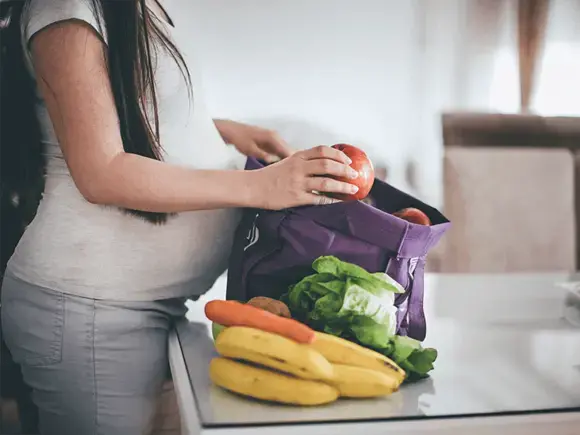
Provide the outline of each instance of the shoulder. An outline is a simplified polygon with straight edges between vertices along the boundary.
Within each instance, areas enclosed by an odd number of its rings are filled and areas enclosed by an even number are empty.
[[[81,21],[90,26],[100,37],[106,44],[107,38],[104,20],[99,6],[100,2],[96,0],[29,0],[23,13],[21,22],[23,39],[27,45],[34,36],[42,30],[54,24],[70,21]]]

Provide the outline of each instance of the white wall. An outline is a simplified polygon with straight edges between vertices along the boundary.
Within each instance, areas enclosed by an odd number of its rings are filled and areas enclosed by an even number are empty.
[[[420,40],[417,0],[167,0],[177,25],[187,27],[192,43],[190,49],[195,51],[202,68],[206,98],[213,115],[247,121],[276,129],[294,146],[301,148],[323,143],[352,142],[367,150],[377,165],[389,165],[389,180],[403,189],[410,189],[405,182],[405,170],[418,146],[416,138],[410,132],[418,115],[414,112],[421,89],[419,56]]]

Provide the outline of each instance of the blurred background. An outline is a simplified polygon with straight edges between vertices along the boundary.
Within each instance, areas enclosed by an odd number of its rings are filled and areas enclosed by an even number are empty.
[[[576,206],[580,188],[575,189],[575,157],[580,144],[580,0],[235,0],[166,0],[169,13],[191,40],[190,53],[197,58],[204,81],[205,97],[215,117],[227,117],[276,129],[295,148],[340,142],[356,143],[370,154],[380,177],[440,209],[453,223],[452,230],[428,261],[431,272],[504,272],[534,270],[576,270],[578,262]]]
[[[204,96],[214,117],[230,118],[276,129],[295,149],[347,141],[364,149],[370,155],[380,178],[440,209],[452,222],[452,228],[428,259],[428,271],[446,273],[508,273],[579,270],[580,251],[580,0],[161,0],[179,32],[184,32],[191,42],[185,54],[196,59],[204,84]],[[224,297],[225,277],[221,278],[203,300]],[[203,319],[203,303],[190,304],[190,319]],[[4,402],[3,416],[15,416],[15,402]]]

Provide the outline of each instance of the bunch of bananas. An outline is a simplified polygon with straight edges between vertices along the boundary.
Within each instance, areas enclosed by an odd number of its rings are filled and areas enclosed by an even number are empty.
[[[361,398],[368,398],[388,395],[398,390],[405,377],[405,372],[387,357],[351,342],[334,336],[318,332],[312,344],[300,344],[283,336],[250,327],[232,326],[221,331],[215,342],[216,349],[220,356],[211,361],[209,370],[210,378],[214,384],[227,390],[257,399],[281,403],[308,406],[321,405],[333,402],[340,397]]]

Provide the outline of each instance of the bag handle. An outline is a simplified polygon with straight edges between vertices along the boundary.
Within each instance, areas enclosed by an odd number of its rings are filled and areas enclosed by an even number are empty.
[[[408,320],[407,335],[417,340],[422,341],[426,338],[426,320],[424,310],[424,268],[425,263],[424,259],[419,259],[414,272],[414,277],[411,285],[408,303],[408,311],[407,316]]]

